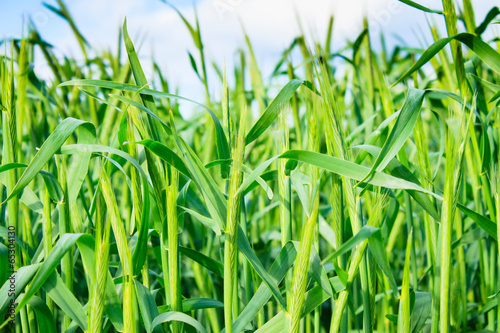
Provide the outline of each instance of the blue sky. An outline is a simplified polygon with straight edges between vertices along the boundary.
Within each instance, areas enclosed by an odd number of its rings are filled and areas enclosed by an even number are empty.
[[[361,30],[362,18],[365,12],[370,20],[374,45],[378,44],[377,31],[384,31],[389,44],[396,44],[396,35],[409,46],[429,45],[427,20],[434,20],[443,27],[443,18],[438,15],[426,15],[395,0],[294,0],[199,0],[195,1],[171,0],[191,22],[194,17],[193,4],[196,4],[202,30],[202,36],[208,58],[230,68],[237,48],[244,46],[241,24],[245,26],[254,46],[257,60],[265,75],[269,75],[282,52],[299,32],[298,15],[307,36],[324,40],[329,14],[335,14],[333,49],[338,50],[344,46],[346,39],[354,39]],[[179,87],[180,93],[193,98],[203,98],[203,89],[191,67],[187,55],[188,50],[196,54],[192,41],[187,30],[175,12],[158,0],[65,0],[82,33],[96,50],[115,48],[118,29],[126,15],[130,33],[132,37],[143,41],[140,56],[147,70],[153,53],[172,85]],[[80,57],[80,51],[70,29],[64,21],[46,9],[39,0],[0,0],[2,7],[0,14],[0,38],[21,37],[23,21],[31,17],[43,38],[55,46],[57,53]],[[497,1],[483,0],[473,0],[478,24],[482,21],[488,11]],[[44,62],[35,63],[35,70],[42,76],[50,76],[50,72]],[[441,0],[419,0],[421,4],[437,9],[441,8]],[[217,90],[214,74],[210,73],[213,83],[211,90]],[[490,28],[489,36],[498,35],[494,28]],[[46,0],[51,4],[55,4],[56,0]],[[422,39],[423,34],[428,37],[426,41]]]

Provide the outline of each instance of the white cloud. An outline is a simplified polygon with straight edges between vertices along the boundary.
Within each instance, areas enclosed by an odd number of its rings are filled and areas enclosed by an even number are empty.
[[[205,50],[209,60],[207,64],[211,72],[210,60],[214,60],[221,65],[225,62],[231,68],[235,50],[239,47],[245,48],[241,23],[245,27],[253,44],[257,60],[264,70],[264,74],[268,75],[284,49],[300,31],[297,16],[298,16],[308,38],[324,41],[329,18],[333,12],[334,18],[333,50],[340,50],[345,44],[346,38],[352,40],[362,31],[362,18],[368,14],[372,36],[375,46],[378,40],[378,32],[382,29],[390,34],[398,32],[409,45],[418,46],[413,30],[417,28],[428,31],[424,14],[403,4],[396,0],[351,0],[347,1],[311,0],[203,0],[197,2],[197,8]],[[146,37],[140,52],[141,59],[148,68],[150,56],[154,51],[155,58],[164,70],[172,84],[179,86],[183,94],[203,100],[203,87],[191,68],[186,50],[190,50],[197,59],[198,55],[188,31],[179,17],[171,8],[157,0],[140,1],[134,0],[89,0],[85,1],[67,0],[67,4],[82,32],[92,45],[98,49],[116,49],[116,40],[119,27],[127,15],[128,29],[135,42],[138,37]],[[79,54],[78,46],[66,23],[56,17],[52,17],[43,27],[39,27],[43,36],[64,53]],[[482,20],[490,5],[480,0],[475,2],[477,16]],[[188,20],[194,23],[194,11],[192,7],[183,3],[181,10]],[[441,0],[423,0],[419,3],[435,8],[441,8]],[[212,72],[211,81],[212,89],[218,85]],[[442,17],[434,16],[437,21],[442,21]]]

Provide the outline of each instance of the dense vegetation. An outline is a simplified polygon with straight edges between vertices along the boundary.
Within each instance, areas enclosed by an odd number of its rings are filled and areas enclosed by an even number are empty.
[[[0,308],[2,332],[237,332],[472,332],[500,332],[500,261],[500,178],[498,167],[500,152],[500,67],[499,40],[482,40],[483,32],[492,30],[500,11],[495,6],[482,22],[476,22],[471,0],[443,1],[443,9],[430,9],[407,0],[402,2],[446,22],[446,33],[429,23],[434,42],[424,48],[395,47],[372,50],[369,24],[344,50],[331,47],[333,17],[324,42],[308,43],[303,35],[294,39],[267,80],[261,72],[247,35],[245,48],[237,51],[237,64],[230,70],[205,58],[200,24],[178,13],[188,29],[198,53],[188,55],[207,97],[196,102],[174,94],[168,78],[154,65],[153,77],[146,77],[124,23],[117,52],[94,50],[78,29],[63,1],[58,0],[58,8],[46,5],[68,23],[81,47],[82,58],[56,57],[53,48],[32,25],[24,39],[3,41],[5,53],[0,61],[2,125],[1,205],[0,218]],[[38,77],[34,50],[39,50],[53,72],[53,81]],[[206,71],[218,74],[210,83]]]

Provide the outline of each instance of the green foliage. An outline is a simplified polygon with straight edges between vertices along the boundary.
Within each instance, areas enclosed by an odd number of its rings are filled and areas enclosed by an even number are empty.
[[[214,95],[209,88],[201,25],[171,6],[189,32],[198,53],[187,55],[207,100],[197,101],[172,93],[172,84],[153,59],[154,74],[148,77],[124,21],[118,53],[100,52],[85,38],[62,0],[56,5],[45,6],[68,24],[86,61],[57,55],[32,26],[27,37],[7,44],[0,62],[0,107],[2,111],[0,183],[0,311],[2,332],[270,332],[393,332],[497,332],[500,324],[500,245],[500,177],[497,170],[500,158],[500,57],[498,40],[482,40],[500,12],[495,6],[478,26],[475,22],[472,2],[465,0],[458,19],[452,0],[443,0],[443,10],[427,8],[416,1],[399,0],[412,8],[446,20],[448,36],[441,38],[435,26],[428,24],[435,40],[421,50],[400,46],[380,52],[371,48],[369,24],[345,49],[332,50],[333,18],[329,22],[325,44],[316,41],[311,51],[303,35],[297,36],[279,58],[268,80],[259,69],[249,36],[244,31],[246,50],[239,50],[240,62],[230,71],[213,62],[219,81],[223,93]],[[42,80],[29,64],[39,62],[40,50],[55,80]],[[343,76],[332,59],[345,61]],[[128,57],[120,57],[122,42]],[[460,31],[459,19],[464,21],[466,30]],[[15,313],[14,327],[7,318]],[[181,107],[177,100],[190,102]]]

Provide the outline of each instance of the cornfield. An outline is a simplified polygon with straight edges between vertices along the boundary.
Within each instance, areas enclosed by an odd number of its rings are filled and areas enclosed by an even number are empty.
[[[177,94],[173,84],[153,59],[151,74],[146,75],[129,32],[139,29],[123,23],[116,52],[98,50],[82,35],[64,1],[57,0],[57,6],[46,6],[64,20],[79,44],[78,57],[59,56],[33,25],[21,39],[4,39],[0,67],[1,150],[0,267],[0,331],[21,333],[86,332],[252,332],[329,333],[366,332],[500,332],[500,75],[500,38],[481,38],[500,24],[500,10],[494,6],[483,20],[477,23],[472,0],[442,0],[442,8],[429,8],[409,0],[399,1],[434,18],[427,23],[434,40],[423,48],[392,47],[373,48],[368,19],[358,37],[339,50],[332,41],[334,17],[328,23],[325,41],[312,40],[305,34],[299,34],[283,52],[270,77],[261,71],[248,34],[233,69],[206,57],[199,18],[188,17],[170,5],[188,30],[197,53],[188,55],[205,99],[195,101]],[[38,76],[35,55],[50,66],[53,80]],[[445,21],[446,31],[440,31],[437,20]]]

